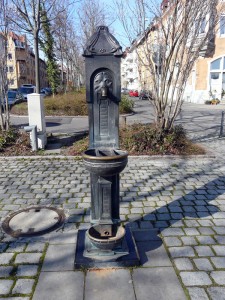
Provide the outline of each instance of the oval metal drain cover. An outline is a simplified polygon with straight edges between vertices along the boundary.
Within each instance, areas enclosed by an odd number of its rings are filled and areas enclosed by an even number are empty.
[[[8,234],[14,237],[25,237],[30,236],[41,235],[56,229],[62,225],[65,219],[65,215],[63,210],[51,207],[39,206],[30,207],[13,213],[6,217],[2,224],[3,230]]]

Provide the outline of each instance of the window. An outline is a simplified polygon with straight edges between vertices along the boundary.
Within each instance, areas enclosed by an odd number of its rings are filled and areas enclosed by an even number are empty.
[[[219,79],[219,77],[220,73],[218,72],[211,72],[211,79],[215,80]]]
[[[221,16],[220,19],[220,35],[225,35],[225,16]]]
[[[10,79],[9,84],[10,85],[14,85],[14,79]]]
[[[213,71],[211,70],[216,70],[220,69],[221,62],[222,58],[218,58],[220,59],[217,59],[211,63],[211,64],[210,70]]]
[[[225,90],[225,56],[216,59],[210,63],[210,74],[209,76],[210,90],[213,96],[214,97],[220,99],[221,97],[222,91]]]
[[[206,25],[206,19],[204,16],[204,18],[200,20],[199,29],[199,34],[204,33],[205,33]]]
[[[12,60],[12,53],[8,53],[8,59],[11,60]]]
[[[8,72],[12,73],[13,71],[13,66],[9,66],[8,68]]]
[[[200,34],[205,33],[206,29],[206,18],[204,17],[200,19],[197,19],[195,23],[195,27],[196,33]]]

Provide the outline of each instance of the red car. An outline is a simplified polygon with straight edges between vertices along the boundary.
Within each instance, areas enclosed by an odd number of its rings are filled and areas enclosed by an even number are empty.
[[[133,91],[132,90],[129,92],[129,96],[132,97],[138,97],[139,95],[137,90]]]

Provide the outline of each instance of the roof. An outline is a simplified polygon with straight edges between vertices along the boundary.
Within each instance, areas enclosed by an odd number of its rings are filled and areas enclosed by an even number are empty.
[[[13,32],[9,32],[9,36],[12,37],[13,40],[19,40],[21,42],[26,42],[26,36],[24,35],[17,35],[17,34]]]

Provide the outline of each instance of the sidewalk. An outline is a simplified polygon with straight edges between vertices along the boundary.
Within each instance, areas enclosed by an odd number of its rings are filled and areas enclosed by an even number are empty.
[[[12,158],[0,159],[0,215],[3,221],[9,213],[33,205],[43,205],[63,208],[66,214],[66,222],[61,229],[38,237],[14,239],[1,230],[0,261],[0,299],[28,300],[57,299],[77,300],[113,299],[128,300],[209,299],[218,300],[225,299],[225,160],[214,158],[181,159],[177,158],[130,158],[128,165],[121,175],[121,218],[125,224],[134,230],[143,267],[131,269],[98,270],[85,272],[73,270],[77,229],[89,227],[90,190],[89,185],[89,175],[83,167],[82,162],[73,158],[43,158]]]

